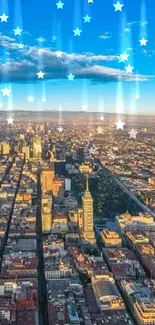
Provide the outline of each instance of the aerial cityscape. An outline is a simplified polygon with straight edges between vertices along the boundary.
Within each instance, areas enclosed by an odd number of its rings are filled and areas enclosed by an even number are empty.
[[[42,1],[18,0],[0,0],[0,202],[0,325],[155,325],[155,121],[154,112],[155,94],[154,33],[155,23],[154,19],[155,5],[153,0],[61,0]]]

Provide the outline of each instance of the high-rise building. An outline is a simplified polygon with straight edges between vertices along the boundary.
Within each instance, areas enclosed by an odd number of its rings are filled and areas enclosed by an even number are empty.
[[[55,170],[49,169],[43,169],[41,174],[41,178],[42,188],[43,193],[47,193],[52,192],[53,188],[54,171]]]
[[[1,144],[1,153],[4,155],[6,155],[10,153],[10,147],[9,143],[3,142]]]
[[[93,209],[93,199],[89,190],[88,181],[88,176],[87,178],[86,185],[86,189],[82,198],[83,219],[83,234],[85,239],[90,242],[93,243],[95,242],[94,230],[94,226]]]
[[[79,163],[83,163],[84,161],[84,147],[80,147],[77,149],[76,156],[77,154],[77,158],[79,162]]]
[[[36,158],[40,159],[41,157],[42,152],[41,139],[39,136],[35,136],[33,139],[33,157]]]
[[[28,146],[24,146],[23,148],[22,146],[22,153],[26,154],[25,155],[25,159],[28,160],[30,159],[30,148]]]
[[[61,201],[64,199],[64,180],[60,178],[54,178],[53,181],[53,191],[52,189],[53,195],[54,197]]]
[[[42,231],[45,232],[50,232],[52,227],[52,197],[47,195],[42,197],[42,205],[41,209],[42,217]]]

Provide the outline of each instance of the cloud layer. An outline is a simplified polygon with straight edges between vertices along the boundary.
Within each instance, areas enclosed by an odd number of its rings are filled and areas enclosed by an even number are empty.
[[[39,82],[36,73],[41,70],[45,73],[45,79],[51,80],[62,79],[67,79],[67,74],[71,73],[75,74],[75,77],[81,79],[85,78],[94,83],[98,83],[115,82],[119,80],[126,81],[133,81],[138,78],[141,81],[147,80],[152,77],[150,76],[127,74],[125,70],[118,69],[108,66],[111,64],[118,62],[118,55],[106,55],[90,53],[73,53],[61,52],[61,57],[57,57],[57,51],[52,48],[46,47],[41,49],[36,46],[27,46],[25,45],[23,49],[18,48],[20,47],[15,38],[0,34],[0,47],[1,51],[0,68],[0,76],[1,82]]]

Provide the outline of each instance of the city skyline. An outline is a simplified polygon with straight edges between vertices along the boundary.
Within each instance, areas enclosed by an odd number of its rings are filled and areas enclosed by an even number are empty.
[[[102,2],[96,1],[88,3],[88,0],[80,1],[61,1],[64,5],[59,9],[58,1],[49,2],[45,0],[43,5],[41,1],[37,2],[37,7],[29,1],[25,3],[21,0],[16,0],[7,6],[7,1],[1,0],[0,47],[1,54],[0,69],[1,81],[0,90],[0,102],[3,110],[39,110],[50,109],[59,110],[80,111],[83,105],[88,105],[88,111],[133,114],[154,114],[154,74],[154,43],[153,34],[154,24],[151,6],[141,0],[127,2],[119,1],[124,5],[121,10],[114,11],[117,1]],[[11,90],[9,96],[5,95],[2,91],[6,87]],[[121,62],[120,55],[126,53],[128,57]],[[129,64],[133,69],[133,73],[126,71]],[[75,36],[77,27],[81,31],[79,36]],[[146,46],[140,44],[142,39],[146,40]],[[4,21],[3,12],[9,17]],[[40,71],[44,74],[37,75]]]

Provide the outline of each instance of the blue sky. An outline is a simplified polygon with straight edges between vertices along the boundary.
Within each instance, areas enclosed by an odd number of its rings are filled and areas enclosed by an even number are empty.
[[[155,41],[154,36],[155,24],[154,15],[155,5],[154,0],[121,0],[120,3],[124,5],[122,12],[116,11],[113,5],[118,1],[112,0],[94,0],[94,3],[88,3],[88,0],[61,0],[64,4],[63,9],[57,9],[56,4],[59,0],[37,0],[37,6],[35,1],[27,0],[0,0],[0,16],[4,13],[9,16],[8,21],[0,23],[0,68],[1,82],[0,89],[7,87],[12,90],[9,97],[0,94],[0,102],[5,110],[20,109],[40,110],[49,109],[59,109],[60,104],[63,110],[81,110],[82,105],[88,105],[88,110],[93,111],[142,114],[154,114],[155,90]],[[125,52],[129,55],[128,61],[119,63],[119,56]],[[17,26],[23,30],[20,36],[15,36],[13,31]],[[134,67],[132,74],[126,72],[125,67],[129,64]],[[74,36],[73,30],[78,27],[82,31],[80,36]],[[43,79],[38,79],[36,73],[42,70],[45,74]],[[83,18],[87,13],[91,18],[90,23],[85,23]],[[143,38],[148,41],[146,46],[140,46],[139,40]],[[75,76],[74,81],[68,81],[67,76],[70,72]],[[27,98],[31,94],[34,98],[34,103],[28,103]],[[57,37],[56,42],[51,41],[53,35]],[[57,51],[61,51],[61,57],[57,57]],[[140,94],[140,99],[136,100],[135,95]],[[23,49],[18,48],[20,43],[24,45]],[[42,102],[42,97],[46,98],[46,102]]]

